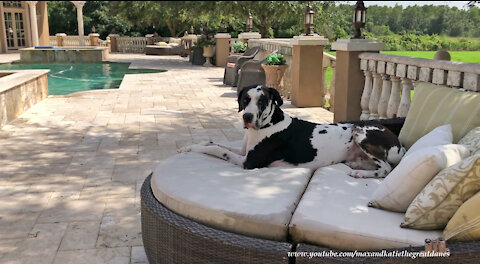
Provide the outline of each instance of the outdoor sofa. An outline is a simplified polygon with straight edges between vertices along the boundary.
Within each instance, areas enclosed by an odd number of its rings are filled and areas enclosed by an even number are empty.
[[[182,47],[180,41],[180,39],[174,38],[168,38],[168,43],[166,42],[158,42],[154,44],[156,45],[147,45],[145,48],[145,54],[148,55],[180,55],[182,51]]]
[[[314,263],[373,262],[402,263],[411,260],[403,258],[314,258],[289,256],[287,252],[333,252],[348,251],[395,250],[422,251],[426,239],[436,239],[442,236],[442,230],[420,230],[400,227],[406,213],[368,207],[372,194],[388,179],[357,179],[347,175],[350,168],[343,164],[336,164],[314,170],[299,168],[269,168],[245,170],[222,160],[198,153],[181,153],[163,161],[145,181],[141,190],[142,234],[145,250],[150,263]],[[399,136],[403,130],[425,126],[425,122],[412,126],[412,122],[426,118],[441,125],[451,119],[456,142],[470,131],[480,131],[480,113],[480,108],[471,109],[473,105],[480,104],[480,93],[456,91],[459,98],[469,93],[464,110],[460,104],[452,108],[446,107],[428,117],[423,101],[438,106],[438,100],[442,101],[447,94],[455,101],[451,88],[427,84],[425,89],[439,89],[435,96],[414,100],[406,119],[402,118],[361,121],[353,121],[359,124],[383,124]],[[446,242],[452,256],[445,258],[417,258],[415,262],[445,263],[477,261],[480,256],[480,242]],[[463,156],[480,155],[480,132],[477,137]],[[421,133],[416,132],[419,139],[429,131]]]

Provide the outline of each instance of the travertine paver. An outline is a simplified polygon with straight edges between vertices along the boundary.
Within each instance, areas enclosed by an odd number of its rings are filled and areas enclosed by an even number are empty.
[[[0,129],[0,263],[147,263],[141,239],[140,210],[140,190],[142,182],[160,161],[176,153],[177,148],[204,140],[227,141],[240,140],[244,134],[237,110],[235,89],[222,85],[223,69],[192,66],[184,59],[177,56],[151,56],[127,54],[112,54],[110,58],[114,61],[132,62],[131,67],[165,69],[169,71],[162,73],[126,75],[120,89],[87,91],[64,96],[50,96],[30,109],[13,122]],[[283,108],[290,114],[316,122],[332,122],[332,114],[321,108],[294,108],[287,100]],[[0,62],[15,58],[0,55]]]

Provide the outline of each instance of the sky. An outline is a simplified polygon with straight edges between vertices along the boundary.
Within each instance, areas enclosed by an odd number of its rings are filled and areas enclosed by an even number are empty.
[[[419,5],[417,6],[426,5],[447,5],[452,7],[456,7],[460,9],[465,9],[468,2],[469,1],[364,1],[365,6],[368,8],[368,6],[375,5],[394,6],[397,4],[405,7],[408,6]],[[354,5],[356,1],[348,1],[350,5],[351,4]]]

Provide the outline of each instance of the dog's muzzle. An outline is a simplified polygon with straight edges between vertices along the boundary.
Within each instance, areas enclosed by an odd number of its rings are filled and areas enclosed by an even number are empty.
[[[244,127],[245,128],[252,128],[253,126],[253,117],[254,117],[252,113],[245,113],[244,115],[243,113]]]

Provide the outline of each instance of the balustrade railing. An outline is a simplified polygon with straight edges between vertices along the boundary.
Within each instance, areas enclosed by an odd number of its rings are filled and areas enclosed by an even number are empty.
[[[128,53],[143,53],[145,52],[145,48],[147,44],[147,38],[145,37],[118,37],[116,38],[117,44],[117,49],[119,52]]]
[[[55,36],[49,36],[49,42],[51,46],[55,46],[59,45],[57,43],[57,37]]]
[[[290,42],[291,39],[285,38],[278,38],[274,39],[249,39],[249,47],[261,46],[262,50],[256,57],[255,59],[264,59],[271,53],[275,51],[284,55],[288,66],[283,78],[282,82],[280,85],[280,92],[285,98],[290,98],[292,85],[292,81],[291,68],[293,55],[292,46]],[[335,84],[335,79],[336,57],[324,52],[323,55],[322,71],[324,83],[323,84],[322,95],[329,103],[329,109],[332,110],[334,106]],[[332,68],[332,78],[329,86],[327,84],[326,75],[328,68]]]
[[[433,60],[375,53],[363,53],[359,55],[360,61],[360,69],[364,72],[365,78],[364,90],[361,99],[361,105],[362,113],[360,117],[361,120],[374,119],[381,119],[397,117],[406,117],[410,106],[412,90],[414,90],[417,82],[426,82],[474,91],[480,91],[480,64]]]

